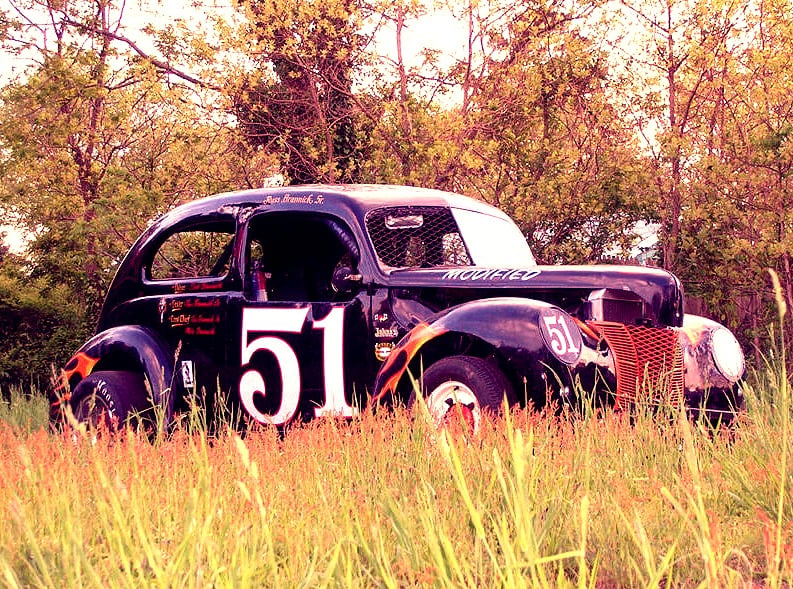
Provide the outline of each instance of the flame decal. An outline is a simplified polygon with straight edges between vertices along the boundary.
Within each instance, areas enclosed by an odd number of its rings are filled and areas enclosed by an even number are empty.
[[[57,399],[53,404],[54,407],[64,401],[68,401],[70,397],[69,383],[76,374],[83,378],[89,375],[100,358],[94,358],[82,352],[79,352],[70,359],[62,370],[58,382],[55,387],[55,391]]]
[[[373,397],[373,401],[379,401],[384,397],[395,392],[398,383],[404,374],[410,362],[425,343],[430,340],[445,332],[445,330],[426,323],[421,323],[408,333],[407,337],[393,350],[386,360],[378,375],[375,388],[376,393]]]

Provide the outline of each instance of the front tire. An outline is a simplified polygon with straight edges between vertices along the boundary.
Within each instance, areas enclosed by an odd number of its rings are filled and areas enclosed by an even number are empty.
[[[445,358],[431,365],[424,374],[422,380],[422,389],[428,410],[437,427],[443,428],[453,421],[460,421],[464,429],[471,433],[477,433],[483,412],[496,414],[501,411],[505,399],[509,407],[516,402],[515,394],[508,380],[498,368],[484,359],[471,356],[459,355]],[[410,399],[408,405],[412,406],[415,401],[415,392]]]
[[[142,374],[129,371],[99,371],[91,374],[77,384],[70,400],[70,407],[77,422],[86,424],[93,428],[115,431],[121,428],[127,421],[131,424],[143,415],[151,406],[146,390],[145,380]]]

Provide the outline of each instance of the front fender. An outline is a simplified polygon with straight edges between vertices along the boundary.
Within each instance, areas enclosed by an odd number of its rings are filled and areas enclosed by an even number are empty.
[[[98,370],[141,370],[150,384],[153,403],[165,406],[169,404],[168,395],[173,375],[173,354],[168,345],[152,330],[142,326],[127,325],[110,328],[95,335],[78,350],[62,369],[59,381],[55,388],[54,403],[69,399],[70,392],[85,377]]]
[[[714,344],[714,334],[726,328],[717,322],[697,315],[685,314],[683,326],[679,328],[679,340],[683,352],[685,367],[685,389],[687,395],[703,395],[710,391],[728,391],[735,390],[743,375],[744,370],[742,353],[740,360],[740,369],[736,370],[734,374],[726,374],[719,369],[716,359],[718,351]]]
[[[565,394],[570,392],[572,366],[564,364],[552,354],[546,345],[540,330],[540,311],[555,307],[545,302],[515,297],[503,297],[469,302],[451,308],[414,328],[393,349],[378,373],[374,389],[376,401],[395,395],[412,362],[427,348],[451,334],[462,336],[470,341],[481,342],[486,349],[495,353],[503,367],[507,368],[514,382],[527,387],[529,397],[545,397],[549,386]],[[461,353],[450,349],[449,353]],[[549,382],[552,373],[554,382]]]

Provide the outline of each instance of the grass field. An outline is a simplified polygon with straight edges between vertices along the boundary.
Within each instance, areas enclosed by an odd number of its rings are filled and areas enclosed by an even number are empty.
[[[0,580],[7,587],[436,587],[792,586],[793,578],[793,515],[789,392],[784,371],[772,367],[751,379],[747,413],[731,434],[715,434],[678,416],[654,417],[639,413],[632,424],[624,413],[568,419],[521,411],[484,423],[481,435],[471,442],[436,433],[421,417],[401,412],[362,416],[350,422],[321,421],[292,429],[283,438],[268,430],[210,438],[200,430],[153,442],[134,432],[117,438],[48,433],[45,400],[15,392],[0,410]]]

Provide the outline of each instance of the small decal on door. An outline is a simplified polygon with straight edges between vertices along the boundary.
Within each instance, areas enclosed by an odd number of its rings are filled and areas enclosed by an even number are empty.
[[[192,361],[181,361],[181,372],[183,383],[184,389],[193,389],[195,385],[194,374],[194,366]]]

